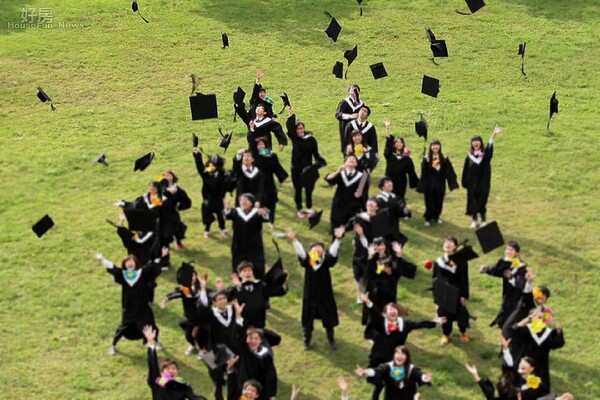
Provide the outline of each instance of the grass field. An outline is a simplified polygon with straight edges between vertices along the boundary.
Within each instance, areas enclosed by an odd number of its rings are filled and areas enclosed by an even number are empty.
[[[96,250],[117,262],[123,255],[121,243],[105,219],[117,220],[116,200],[137,198],[155,175],[170,167],[177,172],[195,205],[182,215],[189,227],[186,250],[173,252],[173,265],[189,259],[212,277],[226,276],[230,265],[228,240],[202,239],[200,181],[193,164],[190,136],[197,132],[205,151],[217,152],[219,126],[236,134],[227,158],[245,143],[243,123],[232,123],[231,95],[239,85],[249,93],[257,67],[266,71],[262,81],[273,98],[286,91],[297,114],[315,134],[332,171],[340,163],[335,108],[350,82],[359,83],[383,143],[383,118],[391,117],[393,133],[403,135],[419,156],[421,146],[412,127],[422,111],[430,124],[430,137],[439,138],[459,173],[472,135],[489,136],[496,123],[506,128],[496,141],[489,218],[499,221],[506,239],[519,241],[524,259],[553,293],[550,304],[565,331],[566,346],[550,356],[554,390],[572,392],[580,399],[600,399],[599,301],[600,233],[598,110],[600,103],[600,0],[493,0],[473,16],[460,16],[454,10],[467,8],[461,0],[365,0],[361,18],[355,1],[295,0],[140,0],[139,6],[149,25],[132,13],[128,0],[32,0],[26,3],[0,0],[0,174],[4,188],[0,210],[0,280],[0,352],[4,371],[0,377],[0,398],[139,399],[150,397],[145,381],[145,354],[140,343],[122,341],[114,358],[106,352],[120,316],[120,289],[92,256]],[[366,365],[369,344],[363,340],[351,271],[349,239],[345,239],[334,279],[341,320],[338,351],[329,351],[323,330],[315,329],[315,351],[302,352],[300,320],[302,277],[290,245],[281,241],[285,264],[292,272],[290,294],[273,301],[268,323],[285,337],[276,352],[281,398],[287,398],[293,382],[301,387],[301,399],[337,399],[335,376],[351,376],[355,364]],[[497,260],[500,249],[472,262],[470,310],[480,318],[473,325],[471,343],[439,347],[439,329],[413,333],[409,340],[414,362],[434,375],[434,386],[423,389],[423,399],[477,399],[483,397],[462,365],[471,361],[494,380],[498,374],[498,330],[487,326],[500,305],[501,282],[475,273],[480,264]],[[411,190],[407,196],[416,218],[401,224],[410,241],[404,253],[417,264],[441,254],[441,238],[450,234],[476,242],[464,212],[465,190],[447,195],[442,225],[425,229],[420,218],[424,208],[421,196]],[[195,358],[182,356],[187,345],[177,324],[182,309],[175,301],[166,310],[154,309],[166,349],[160,354],[181,360],[181,374],[200,393],[210,396],[210,383],[204,366]],[[415,319],[433,317],[429,273],[421,268],[415,281],[400,281],[399,298]],[[220,120],[191,122],[189,108],[190,72],[199,76],[199,91],[218,95]],[[326,238],[327,222],[310,231],[295,215],[290,181],[281,188],[278,225],[296,228],[302,241]],[[351,67],[346,81],[331,76],[332,65],[357,43],[360,55]],[[450,57],[432,64],[424,27],[447,41]],[[437,100],[419,93],[423,73],[438,78],[442,86]],[[29,227],[48,212],[57,225],[40,240]],[[329,21],[323,12],[329,10],[344,28],[335,44],[323,32]],[[131,173],[134,160],[149,151],[156,151],[156,159],[146,172]],[[351,377],[351,398],[367,399],[372,386]],[[172,270],[159,278],[158,298],[173,289],[176,275]],[[317,208],[329,209],[332,190],[320,186],[314,195]],[[556,90],[560,109],[547,132],[548,100]],[[58,111],[52,112],[34,96],[41,85],[53,99]],[[39,13],[50,9],[52,26],[21,26],[22,20],[39,22]],[[383,61],[390,77],[373,80],[368,65]],[[109,168],[90,162],[101,150],[108,150]],[[519,43],[526,41],[525,76],[520,73]],[[232,47],[221,50],[221,32],[228,32]],[[274,246],[266,239],[267,260],[275,260]],[[279,155],[289,169],[289,148]]]

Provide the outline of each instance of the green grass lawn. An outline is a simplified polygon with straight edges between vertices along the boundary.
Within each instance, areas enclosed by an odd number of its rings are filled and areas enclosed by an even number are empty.
[[[383,145],[383,118],[390,117],[394,134],[404,136],[418,158],[422,144],[412,128],[421,111],[430,123],[430,138],[439,138],[459,173],[472,135],[481,134],[487,140],[496,123],[506,129],[496,140],[489,218],[499,222],[506,239],[520,242],[523,256],[536,273],[538,282],[550,285],[555,319],[564,325],[566,346],[550,356],[554,390],[572,392],[580,399],[600,399],[599,302],[599,157],[597,108],[600,103],[600,0],[493,0],[473,16],[460,16],[453,11],[467,8],[461,0],[365,0],[361,18],[355,1],[295,0],[141,0],[139,6],[149,25],[131,12],[129,1],[32,0],[26,3],[2,0],[0,6],[0,171],[3,187],[0,211],[0,280],[0,352],[3,366],[0,388],[2,398],[147,399],[145,353],[140,343],[122,341],[114,358],[106,352],[120,316],[120,289],[92,255],[99,250],[115,262],[124,255],[120,241],[105,219],[117,220],[116,200],[137,198],[154,176],[168,168],[176,171],[195,204],[183,216],[189,227],[185,250],[173,252],[173,265],[191,259],[212,278],[229,274],[229,240],[202,239],[200,182],[191,155],[191,133],[197,133],[205,150],[218,151],[218,127],[236,133],[227,158],[245,144],[243,123],[232,123],[231,95],[239,85],[249,93],[257,67],[266,71],[262,81],[273,98],[286,91],[297,114],[316,135],[331,170],[340,164],[335,108],[351,82],[359,83]],[[301,399],[337,399],[336,376],[350,376],[356,364],[366,365],[370,343],[363,341],[350,264],[351,244],[347,237],[333,278],[342,323],[337,330],[339,350],[329,351],[322,328],[315,328],[315,351],[302,352],[300,314],[303,277],[290,244],[280,241],[286,266],[292,271],[290,294],[273,300],[268,323],[284,337],[276,352],[281,398],[288,398],[292,383],[301,387]],[[477,275],[478,265],[495,261],[503,252],[499,249],[472,262],[470,310],[480,318],[472,325],[472,343],[439,347],[440,329],[413,333],[409,340],[414,362],[434,375],[434,386],[423,389],[423,399],[477,399],[483,397],[462,365],[469,361],[494,380],[499,373],[498,330],[488,327],[500,304],[501,281]],[[422,197],[411,190],[407,196],[416,218],[401,224],[410,241],[404,254],[417,264],[440,255],[442,238],[449,234],[476,242],[464,212],[466,193],[462,189],[447,196],[441,226],[425,228],[420,217],[424,209]],[[180,360],[182,375],[198,392],[210,397],[210,381],[202,362],[182,355],[187,345],[177,324],[182,309],[175,301],[165,310],[154,307],[166,349],[160,355]],[[412,318],[431,318],[434,312],[428,271],[420,268],[415,281],[400,280],[399,301],[410,309]],[[296,228],[302,241],[327,238],[327,219],[313,231],[295,217],[291,183],[284,183],[278,213],[279,226]],[[189,107],[190,72],[199,76],[199,91],[218,95],[220,119],[191,122]],[[360,52],[345,81],[331,76],[332,65],[357,43]],[[432,64],[424,27],[447,41],[450,57]],[[441,79],[441,91],[437,99],[419,94],[423,74]],[[19,27],[23,16],[35,18],[41,9],[50,9],[52,27]],[[29,227],[48,212],[57,225],[40,240]],[[335,44],[323,32],[329,21],[323,12],[329,10],[344,28]],[[154,150],[157,158],[146,172],[131,173],[134,159]],[[329,209],[333,191],[320,184],[315,194],[316,208]],[[368,398],[372,386],[351,377],[351,398]],[[174,288],[175,273],[171,271],[159,277],[158,299]],[[556,90],[561,109],[546,131],[549,98]],[[36,87],[41,85],[54,100],[56,113],[36,99]],[[389,77],[375,81],[367,66],[384,61]],[[520,73],[519,43],[526,41],[525,76]],[[108,168],[90,161],[102,150],[108,150]],[[228,32],[231,48],[221,49],[221,32]],[[276,257],[273,245],[266,239],[268,261]],[[279,155],[289,169],[289,148]],[[374,175],[383,174],[383,162]]]

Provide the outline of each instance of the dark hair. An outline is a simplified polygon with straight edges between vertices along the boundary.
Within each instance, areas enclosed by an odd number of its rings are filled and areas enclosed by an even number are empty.
[[[362,109],[366,109],[367,113],[367,116],[370,116],[371,112],[371,111],[370,107],[369,107],[365,105],[364,105],[360,107],[359,112]]]
[[[410,351],[406,347],[402,345],[403,346],[397,346],[394,350],[394,355],[397,351],[401,351],[406,357],[406,359],[403,365],[405,369],[405,376],[403,380],[404,385],[408,385],[409,375],[409,370],[408,370],[411,364],[411,362]]]
[[[456,247],[457,245],[458,247],[458,241],[456,237],[452,236],[448,236],[444,238],[444,241],[450,241],[454,243]]]
[[[374,245],[387,244],[384,238],[382,237],[377,237],[373,239],[372,242]]]
[[[206,162],[204,167],[208,167],[211,162],[217,169],[219,169],[223,168],[224,164],[224,159],[220,156],[217,154],[213,154],[215,155],[210,156]]]
[[[378,188],[381,189],[382,189],[385,183],[393,180],[389,177],[385,176],[380,179],[379,178],[378,184]]]
[[[517,253],[520,253],[520,245],[515,241],[510,241],[508,242],[507,242],[506,246],[509,247],[513,248]]]
[[[244,390],[248,387],[254,387],[259,395],[262,393],[262,385],[259,381],[252,379],[245,381],[243,385],[243,390]]]
[[[258,91],[259,93],[262,92],[266,92],[266,89],[262,86],[261,85]]]
[[[303,121],[298,121],[300,120],[296,121],[295,126],[296,131],[300,125],[301,126],[305,128],[305,125]]]
[[[475,141],[479,141],[481,145],[480,147],[482,151],[483,149],[483,140],[481,136],[477,135],[471,138],[471,145],[470,152],[472,153],[474,152],[474,148],[472,144]]]
[[[396,309],[398,313],[399,316],[404,316],[408,315],[408,311],[406,308],[402,307],[396,303],[392,302],[390,302],[385,305],[383,309],[384,313],[386,312],[388,307],[391,307]]]
[[[246,197],[253,205],[256,201],[256,197],[251,193],[241,193],[243,194],[239,195],[239,198]]]
[[[173,179],[173,183],[177,183],[179,179],[175,173],[171,170],[168,170],[164,172],[171,174],[169,175],[172,175]]]
[[[539,285],[538,284],[538,289],[545,295],[546,299],[550,298],[551,294],[551,293],[548,287],[547,286]]]
[[[361,138],[361,143],[365,148],[367,144],[368,143],[365,143],[362,132],[359,130],[353,130],[348,137],[348,144],[352,146],[354,146],[353,137],[358,136],[362,137]]]
[[[153,181],[149,184],[152,186],[157,189],[158,195],[162,195],[163,191],[163,185],[158,181]]]
[[[263,329],[253,327],[249,327],[246,331],[246,335],[247,337],[253,334],[258,334],[261,339],[264,337],[264,333]]]
[[[348,91],[349,91],[354,88],[356,89],[359,94],[360,92],[360,88],[358,84],[354,83],[352,84],[348,87]]]
[[[122,268],[126,268],[127,267],[125,265],[127,261],[132,260],[134,261],[135,265],[135,269],[139,269],[141,266],[141,264],[137,257],[134,255],[128,255],[123,259],[121,264]]]
[[[162,372],[166,368],[173,365],[177,368],[179,368],[178,365],[178,364],[175,360],[168,358],[166,359],[162,360],[164,361],[160,364],[160,371]]]
[[[432,146],[437,143],[440,147],[439,152],[439,158],[440,166],[444,161],[444,156],[442,152],[442,146],[441,142],[437,139],[433,139],[429,146],[428,156],[429,162],[430,163],[432,163],[433,159],[433,155]]]
[[[309,246],[309,249],[311,249],[316,246],[320,246],[324,249],[325,249],[325,245],[324,242],[318,241],[313,241],[315,242],[311,242]]]
[[[509,369],[505,370],[497,383],[497,390],[500,396],[500,398],[508,400],[516,400],[518,395],[518,389],[514,385],[515,378],[515,374],[513,370]]]
[[[397,142],[401,142],[403,145],[403,151],[406,150],[406,145],[403,137],[398,137],[393,139],[393,143],[394,145],[392,150],[395,151],[395,143]]]
[[[244,269],[249,268],[253,270],[254,272],[254,266],[252,262],[244,260],[245,261],[242,261],[238,264],[236,269],[237,269],[238,274],[242,272]]]
[[[531,357],[527,356],[522,358],[521,357],[521,361],[525,361],[527,363],[535,370],[536,366],[536,361]]]

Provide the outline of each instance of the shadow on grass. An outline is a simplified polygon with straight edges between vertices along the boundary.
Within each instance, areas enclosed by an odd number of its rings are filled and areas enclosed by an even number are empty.
[[[33,7],[34,1],[28,2],[28,6],[24,6],[21,2],[2,1],[0,4],[0,34],[5,35],[24,32],[38,22],[38,8]]]
[[[572,0],[568,1],[560,0],[506,0],[507,3],[512,3],[527,7],[527,11],[531,16],[538,17],[563,20],[576,20],[582,22],[596,20],[600,17],[600,9],[597,2],[584,0]]]

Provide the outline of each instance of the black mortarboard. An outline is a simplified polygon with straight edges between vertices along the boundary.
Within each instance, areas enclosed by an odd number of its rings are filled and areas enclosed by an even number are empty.
[[[279,257],[269,270],[264,276],[264,280],[266,284],[269,289],[275,289],[281,287],[285,282],[287,278],[287,274],[283,271],[283,265],[281,257]]]
[[[453,254],[447,257],[456,264],[462,264],[466,263],[471,260],[479,257],[479,255],[473,250],[472,246],[468,245],[464,245],[464,246]]]
[[[312,188],[315,184],[319,177],[319,164],[316,163],[309,166],[303,168],[300,176],[301,182],[302,187],[308,188]]]
[[[196,272],[192,264],[188,262],[182,262],[181,267],[177,271],[176,275],[177,283],[187,287],[191,287],[192,283],[193,275]]]
[[[48,214],[47,214],[32,226],[32,229],[36,235],[40,238],[50,229],[54,226],[54,222]]]
[[[485,6],[485,4],[483,0],[465,0],[470,11],[473,13],[477,12],[477,11]]]
[[[198,136],[194,133],[192,135],[193,147],[196,148],[197,148],[199,144],[199,140]]]
[[[341,79],[342,79],[343,75],[343,70],[344,66],[342,62],[337,61],[333,68],[332,73],[336,78]]]
[[[272,347],[279,345],[281,342],[281,336],[275,332],[269,329],[265,328],[263,330],[264,337],[263,335],[263,340],[265,341]]]
[[[222,41],[223,47],[221,48],[226,49],[224,48],[229,47],[229,39],[227,33],[222,33]]]
[[[424,75],[423,78],[422,84],[422,88],[421,92],[424,94],[437,98],[437,96],[439,92],[439,80],[435,78]]]
[[[157,218],[157,214],[150,210],[139,209],[133,208],[127,208],[123,210],[127,219],[129,230],[133,231],[150,232],[154,231],[156,227]]]
[[[374,64],[370,65],[370,68],[374,78],[375,80],[388,76],[387,72],[382,62],[381,62]]]
[[[524,42],[525,43],[520,43],[519,46],[518,51],[518,55],[522,55],[520,56],[524,57],[526,48],[526,43]]]
[[[93,162],[96,163],[100,163],[106,166],[108,166],[108,164],[106,161],[106,151],[103,151],[97,156],[93,159]]]
[[[337,40],[338,36],[341,31],[342,27],[339,24],[336,19],[331,16],[332,15],[326,12],[326,16],[327,14],[331,19],[329,24],[325,32],[329,38],[330,37],[335,43]]]
[[[144,171],[151,163],[155,155],[155,153],[154,152],[150,152],[135,161],[134,168],[134,172],[140,170],[140,171]]]
[[[237,91],[233,93],[233,98],[234,102],[237,106],[244,107],[245,107],[244,99],[246,94],[242,88],[238,86]]]
[[[478,240],[484,253],[487,253],[501,246],[505,243],[497,222],[493,221],[485,226],[478,229],[475,232]]]
[[[138,8],[137,0],[133,0],[132,3],[132,10],[133,12],[137,12],[143,20],[147,23],[149,23],[149,21],[144,17],[143,17],[139,11],[139,6]]]
[[[414,279],[416,275],[417,269],[417,268],[416,264],[406,261],[401,258],[397,261],[400,275],[405,277],[409,279]]]
[[[323,212],[323,210],[322,210],[314,212],[308,219],[309,223],[309,229],[311,229],[318,225],[321,219]]]
[[[358,55],[357,45],[355,45],[353,49],[349,50],[346,50],[344,53],[344,58],[346,58],[348,62],[348,67],[350,66],[357,57]]]
[[[285,109],[287,107],[291,107],[291,103],[290,103],[288,95],[285,92],[280,96],[283,102],[283,107],[281,111],[279,112],[282,113]]]
[[[191,96],[193,96],[196,90],[197,86],[197,79],[194,73],[190,74],[190,77],[192,81],[192,89],[190,95]]]
[[[436,57],[448,57],[448,53],[446,44],[445,40],[436,40],[431,43],[430,47],[432,51],[434,59]]]
[[[415,122],[415,130],[417,134],[419,137],[423,137],[426,142],[427,140],[428,128],[428,124],[426,120],[424,118],[423,114],[420,114],[420,118],[419,120]]]
[[[558,108],[559,102],[557,98],[556,97],[556,92],[554,92],[550,100],[550,113],[549,117],[551,118],[553,114],[558,113],[559,113],[559,109]]]
[[[439,307],[448,312],[455,315],[457,309],[459,297],[459,289],[456,287],[449,284],[446,280],[439,278],[435,278],[433,281],[433,291],[434,301]]]
[[[49,102],[51,107],[52,112],[57,110],[53,104],[52,100],[45,92],[41,87],[37,87],[37,96],[39,100],[45,103],[45,102]]]
[[[434,34],[430,29],[431,28],[425,28],[426,35],[429,42],[433,43],[436,39],[435,35]]]
[[[196,93],[196,96],[189,96],[192,120],[201,120],[205,119],[218,118],[217,99],[215,94],[210,94],[206,95],[201,93]]]
[[[370,217],[370,219],[373,235],[375,237],[385,237],[394,234],[398,229],[397,223],[397,219],[392,218],[389,211],[389,207],[385,209],[380,211],[375,215]]]
[[[232,138],[232,133],[224,134],[223,133],[221,128],[219,128],[219,131],[221,138],[219,146],[220,147],[224,149],[224,153],[227,150],[231,142]]]

